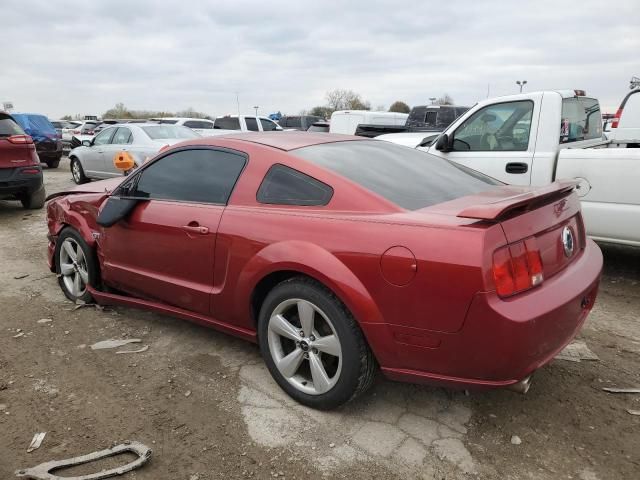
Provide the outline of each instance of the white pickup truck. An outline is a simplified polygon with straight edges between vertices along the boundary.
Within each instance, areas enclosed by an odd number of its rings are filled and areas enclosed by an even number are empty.
[[[425,139],[423,134],[416,134],[415,144],[417,148],[476,170],[510,184],[521,185],[543,185],[562,178],[574,178],[579,180],[579,191],[587,232],[594,239],[609,242],[640,246],[640,148],[613,148],[611,143],[603,140],[600,107],[596,99],[586,97],[581,90],[536,92],[489,99],[479,103],[457,119],[439,136]],[[391,134],[377,137],[384,140],[407,144],[406,136],[397,139]]]
[[[283,129],[277,123],[266,117],[245,115],[228,115],[217,117],[214,122],[214,130],[225,130],[225,133],[233,133],[255,131],[282,131]]]

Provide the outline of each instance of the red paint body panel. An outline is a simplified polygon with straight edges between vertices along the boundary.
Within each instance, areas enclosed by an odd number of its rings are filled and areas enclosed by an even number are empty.
[[[49,258],[51,262],[56,235],[66,224],[76,228],[97,251],[103,283],[129,295],[111,295],[95,289],[93,293],[98,302],[137,306],[195,321],[255,341],[256,327],[251,301],[257,285],[270,274],[287,271],[307,275],[324,284],[340,298],[358,321],[383,371],[392,378],[464,386],[501,386],[518,381],[549,361],[578,331],[594,300],[603,260],[597,246],[585,238],[577,197],[563,184],[533,191],[518,187],[507,187],[410,212],[338,175],[291,155],[288,150],[312,144],[336,141],[362,141],[351,137],[280,132],[273,134],[236,135],[205,138],[175,146],[210,145],[242,151],[249,159],[226,206],[152,200],[139,203],[126,219],[107,229],[95,224],[101,205],[122,179],[90,183],[50,201],[47,212],[50,237]],[[533,289],[503,300],[494,293],[492,266],[494,250],[529,237],[537,239],[545,269],[545,282]],[[295,168],[333,187],[334,195],[325,207],[282,206],[258,204],[255,195],[267,171],[275,162]],[[572,258],[561,257],[560,231],[566,224],[576,231],[576,251]],[[182,229],[192,224],[207,228],[202,235]],[[581,307],[587,297],[590,305]]]

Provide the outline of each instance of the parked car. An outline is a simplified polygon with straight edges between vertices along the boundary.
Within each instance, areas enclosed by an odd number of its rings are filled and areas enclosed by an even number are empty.
[[[163,124],[181,125],[192,129],[201,135],[205,136],[214,135],[213,128],[214,130],[214,123],[212,120],[195,118],[173,117],[164,117],[162,118],[152,118],[151,121]]]
[[[468,388],[510,387],[525,392],[531,373],[546,364],[576,336],[595,300],[603,260],[598,246],[586,237],[573,180],[536,188],[510,186],[436,156],[381,141],[341,135],[285,132],[279,134],[259,133],[201,138],[173,145],[127,177],[85,185],[54,195],[47,206],[48,260],[65,295],[72,300],[139,307],[197,322],[257,343],[274,380],[300,404],[329,410],[359,395],[371,385],[377,364],[388,378]]]
[[[618,144],[622,144],[629,148],[640,148],[640,87],[629,92],[624,98],[611,124],[611,132],[609,136],[613,143]]]
[[[309,132],[313,132],[328,133],[330,129],[330,123],[326,121],[318,121],[311,124],[307,130]]]
[[[299,115],[297,116],[282,116],[278,122],[281,127],[286,130],[291,130],[308,131],[311,126],[316,122],[325,121],[322,117],[317,116],[305,115]]]
[[[229,130],[242,132],[255,131],[281,131],[282,127],[275,122],[266,117],[262,117],[239,115],[228,115],[217,117],[214,122],[214,129],[219,130]]]
[[[63,151],[61,136],[45,115],[30,113],[16,113],[11,115],[15,121],[19,124],[26,134],[32,138],[36,148],[36,151],[41,162],[46,163],[49,168],[57,168],[62,157]]]
[[[435,132],[442,131],[448,127],[454,120],[464,113],[469,110],[469,107],[446,105],[426,105],[424,106],[416,106],[411,109],[406,124],[407,132],[418,131],[428,131]]]
[[[146,160],[156,155],[162,148],[187,139],[200,138],[199,134],[186,127],[171,125],[161,125],[154,123],[147,123],[143,124],[121,124],[109,126],[90,140],[85,138],[82,145],[72,150],[69,154],[71,174],[75,183],[81,184],[93,179],[102,179],[123,175],[114,167],[113,158],[119,151],[127,151],[134,159],[136,168],[143,164]]]
[[[640,246],[640,167],[640,150],[625,148],[602,148],[615,146],[603,139],[599,100],[587,97],[581,90],[535,92],[489,99],[479,103],[458,119],[429,146],[417,147],[427,152],[477,170],[507,183],[517,185],[544,185],[563,178],[574,178],[580,181],[579,190],[587,231],[592,238],[602,241]],[[389,135],[384,138],[392,141],[395,136]],[[417,138],[424,134],[415,132]]]
[[[330,123],[330,132],[351,135],[358,133],[362,136],[372,137],[384,133],[390,133],[400,131],[404,131],[408,115],[404,113],[385,112],[358,110],[344,110],[333,112]]]
[[[72,149],[82,145],[83,141],[90,140],[95,136],[97,127],[103,122],[96,120],[84,120],[80,125],[71,132],[71,139],[70,146]]]
[[[22,128],[8,113],[0,111],[0,199],[20,200],[24,208],[31,209],[43,208],[45,200],[45,188],[43,182],[43,176],[39,158],[36,152],[36,148],[30,136],[26,135]]]

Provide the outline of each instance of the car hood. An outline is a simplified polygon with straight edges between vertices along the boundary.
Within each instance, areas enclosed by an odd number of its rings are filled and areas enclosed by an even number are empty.
[[[47,197],[47,201],[57,197],[76,194],[104,193],[109,194],[118,187],[118,185],[124,181],[128,177],[124,176],[98,181],[96,181],[76,186],[64,191],[54,193]]]

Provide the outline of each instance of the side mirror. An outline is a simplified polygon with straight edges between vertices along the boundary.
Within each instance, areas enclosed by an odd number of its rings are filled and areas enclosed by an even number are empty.
[[[122,171],[126,174],[127,172],[135,167],[135,161],[129,153],[125,151],[120,151],[114,156],[113,161],[115,168]]]
[[[449,136],[446,134],[442,134],[438,139],[435,145],[436,150],[444,152],[446,152],[450,151]]]
[[[90,147],[92,144],[93,143],[89,140],[83,140],[82,143],[83,146]]]
[[[115,224],[127,216],[141,200],[137,199],[122,198],[114,196],[110,196],[107,200],[98,215],[97,220],[98,224],[104,227],[109,227]]]

